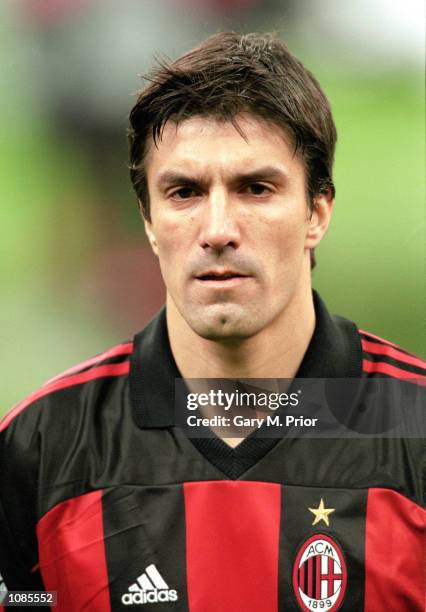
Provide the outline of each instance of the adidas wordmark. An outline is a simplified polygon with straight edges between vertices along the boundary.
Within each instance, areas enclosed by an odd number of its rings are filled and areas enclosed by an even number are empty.
[[[172,602],[178,600],[177,590],[169,589],[169,587],[158,571],[154,564],[150,564],[145,570],[136,580],[136,582],[129,586],[129,592],[122,595],[122,603],[125,605],[141,605],[149,603]]]

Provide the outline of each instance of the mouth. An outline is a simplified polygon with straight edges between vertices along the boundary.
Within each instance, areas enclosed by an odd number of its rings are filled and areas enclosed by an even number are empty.
[[[246,276],[238,273],[230,272],[224,273],[208,273],[197,276],[197,279],[203,281],[228,280],[234,278],[243,278]]]
[[[229,270],[209,270],[195,276],[196,280],[207,286],[217,286],[221,287],[237,285],[251,277],[237,271]]]

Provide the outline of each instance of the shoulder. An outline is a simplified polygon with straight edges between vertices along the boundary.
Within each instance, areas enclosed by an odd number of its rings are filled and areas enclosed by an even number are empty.
[[[69,391],[81,392],[82,388],[98,383],[100,384],[106,379],[120,379],[127,377],[130,369],[130,359],[133,349],[133,341],[128,341],[114,346],[92,358],[80,363],[49,380],[37,390],[11,408],[0,421],[0,433],[6,429],[23,415],[29,414],[32,408],[41,410],[44,405],[63,391],[68,390],[67,396],[69,399]]]
[[[362,367],[363,373],[370,376],[379,375],[403,380],[416,379],[420,382],[426,382],[426,361],[395,344],[383,338],[362,329],[358,329],[362,351]]]

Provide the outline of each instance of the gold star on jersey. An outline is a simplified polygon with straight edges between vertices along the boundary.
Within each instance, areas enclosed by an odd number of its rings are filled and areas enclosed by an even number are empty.
[[[318,508],[308,508],[311,513],[314,514],[315,518],[312,524],[314,526],[320,522],[320,521],[324,521],[327,526],[329,526],[329,515],[336,510],[332,508],[325,508],[323,498],[321,498]]]

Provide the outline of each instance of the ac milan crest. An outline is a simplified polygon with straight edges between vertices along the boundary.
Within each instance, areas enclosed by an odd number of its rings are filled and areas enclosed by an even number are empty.
[[[319,533],[312,536],[302,544],[298,552],[293,569],[293,588],[300,607],[303,611],[322,610],[334,612],[340,607],[346,590],[347,580],[347,572],[346,565],[341,548],[336,542],[327,535]]]

